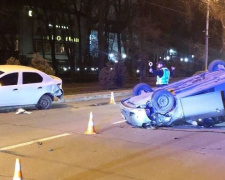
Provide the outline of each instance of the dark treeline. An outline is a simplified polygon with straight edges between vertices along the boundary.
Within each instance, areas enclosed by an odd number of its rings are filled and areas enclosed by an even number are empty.
[[[0,0],[0,22],[1,26],[0,31],[0,60],[2,65],[7,58],[13,56],[20,59],[20,49],[15,52],[15,40],[19,38],[21,26],[21,16],[25,7],[32,9],[33,13],[33,17],[29,22],[29,26],[22,29],[30,29],[33,39],[34,35],[54,37],[49,39],[49,43],[51,48],[51,59],[53,68],[57,71],[58,63],[55,50],[56,42],[56,36],[60,34],[69,63],[71,78],[75,75],[76,67],[80,68],[80,75],[86,75],[83,71],[85,66],[97,66],[99,70],[103,68],[108,61],[108,55],[110,51],[110,33],[116,34],[118,45],[118,60],[120,60],[122,48],[127,56],[125,61],[130,77],[134,77],[136,68],[140,63],[145,64],[149,61],[156,61],[161,57],[166,55],[167,51],[171,48],[175,49],[178,53],[173,62],[177,67],[189,69],[195,71],[204,69],[206,9],[207,1],[187,0],[85,0],[16,0],[12,1]],[[225,47],[224,22],[223,12],[225,8],[224,1],[210,1],[209,38],[209,62],[216,58],[223,58]],[[98,45],[97,43],[98,50],[97,55],[93,56],[93,52],[90,52],[89,36],[92,30],[97,30]],[[178,58],[194,54],[195,58],[193,63],[184,65],[178,60]],[[72,39],[78,38],[80,42],[69,42],[65,40],[69,35]],[[56,24],[66,25],[69,29],[56,28]],[[34,32],[34,24],[38,24],[40,28],[38,32]],[[32,52],[37,52],[37,48],[33,42]],[[45,59],[45,51],[40,52]]]

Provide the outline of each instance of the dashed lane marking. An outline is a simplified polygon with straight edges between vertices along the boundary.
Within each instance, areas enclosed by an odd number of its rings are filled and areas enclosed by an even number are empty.
[[[40,139],[27,142],[19,144],[9,146],[1,148],[0,147],[0,151],[8,150],[16,148],[25,146],[33,144],[38,142],[42,142],[58,138],[70,135],[69,133],[63,133],[65,134],[60,134],[58,135],[45,138]]]
[[[125,120],[121,120],[123,121],[118,121],[111,124],[119,124],[127,121]]]

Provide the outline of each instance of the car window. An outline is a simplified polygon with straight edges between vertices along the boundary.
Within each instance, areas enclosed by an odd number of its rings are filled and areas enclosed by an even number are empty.
[[[43,80],[42,76],[37,73],[31,72],[24,72],[23,75],[23,84],[27,84],[38,83],[42,82]]]
[[[0,85],[3,86],[17,85],[18,79],[18,73],[10,73],[12,74],[8,74],[4,76],[1,78],[0,79]]]
[[[5,72],[0,71],[0,75],[4,73]]]

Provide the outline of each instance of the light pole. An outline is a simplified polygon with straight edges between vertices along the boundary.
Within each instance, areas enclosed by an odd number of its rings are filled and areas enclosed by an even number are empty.
[[[207,0],[207,8],[206,23],[205,38],[205,70],[207,70],[208,64],[208,39],[209,35],[208,37],[209,22],[209,0]]]

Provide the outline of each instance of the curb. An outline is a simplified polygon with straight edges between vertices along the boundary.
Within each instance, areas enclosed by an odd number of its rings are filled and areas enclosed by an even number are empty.
[[[64,98],[55,102],[57,103],[70,102],[87,101],[97,99],[101,99],[110,98],[111,94],[112,91],[108,91],[106,92],[90,93],[84,94],[70,95],[66,95],[62,97]],[[131,96],[132,92],[131,90],[122,90],[113,92],[114,93],[114,97],[129,96]]]
[[[63,99],[56,101],[53,102],[57,103],[72,102],[87,101],[97,99],[101,99],[110,98],[111,94],[112,91],[103,91],[98,92],[82,94],[68,95],[63,96]],[[114,97],[128,96],[132,96],[132,87],[131,89],[121,90],[116,90],[112,93],[114,93]],[[177,81],[184,78],[171,78],[171,83]]]

